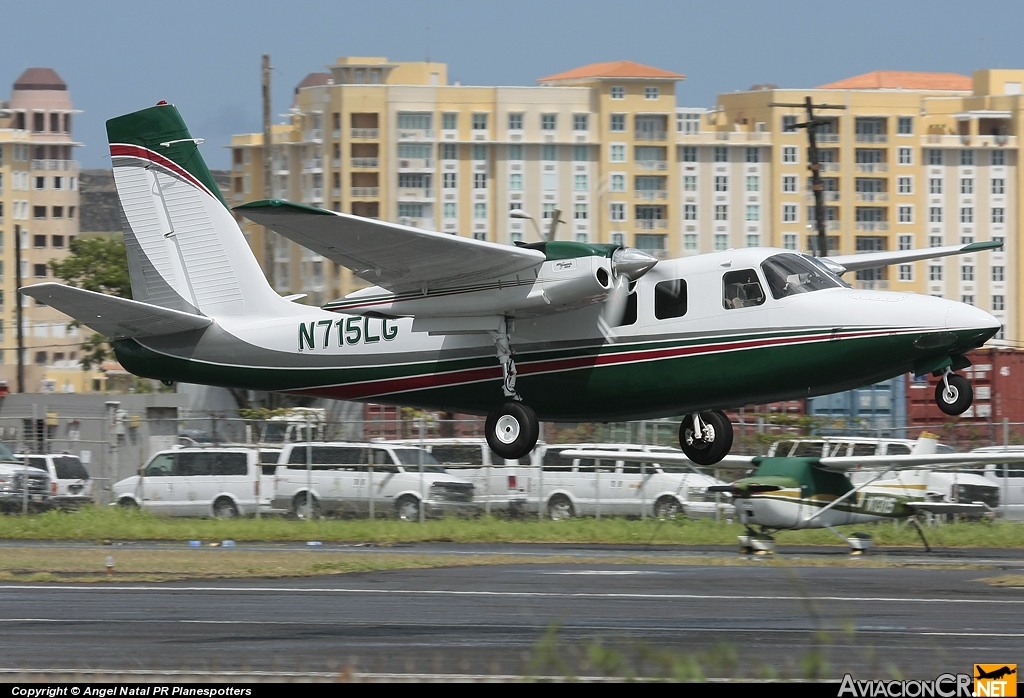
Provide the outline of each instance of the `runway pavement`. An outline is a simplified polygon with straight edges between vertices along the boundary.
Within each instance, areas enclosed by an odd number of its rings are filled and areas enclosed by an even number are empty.
[[[669,664],[693,657],[709,676],[803,675],[824,661],[826,675],[837,678],[850,669],[856,676],[882,678],[898,671],[904,677],[933,678],[941,672],[968,672],[974,662],[1011,663],[1024,658],[1024,633],[1018,621],[1024,611],[1024,590],[992,587],[977,580],[1002,570],[826,567],[630,565],[620,564],[531,564],[392,571],[293,579],[154,584],[0,584],[0,653],[2,669],[368,672],[400,674],[530,675],[598,675],[607,670],[645,674],[664,672]],[[988,551],[1001,569],[1018,569],[1021,554]],[[597,645],[618,650],[622,662],[593,662]],[[449,555],[451,545],[434,547]],[[583,546],[592,557],[594,546]]]

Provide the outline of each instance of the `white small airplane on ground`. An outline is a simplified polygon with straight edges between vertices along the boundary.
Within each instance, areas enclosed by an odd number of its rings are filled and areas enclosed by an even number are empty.
[[[615,421],[683,414],[679,445],[694,462],[711,465],[730,452],[733,430],[722,409],[831,393],[871,384],[911,371],[945,376],[936,400],[950,414],[962,413],[973,400],[969,382],[952,372],[970,364],[963,354],[987,342],[1001,327],[994,317],[971,306],[931,296],[851,289],[840,277],[844,272],[999,247],[988,243],[817,259],[785,249],[738,249],[661,262],[639,249],[552,240],[515,247],[438,233],[277,200],[250,202],[233,210],[350,269],[374,285],[316,309],[277,295],[263,274],[176,108],[165,103],[107,121],[114,175],[122,208],[134,301],[47,282],[19,289],[111,338],[119,362],[136,375],[158,379],[487,414],[486,436],[495,453],[517,459],[530,451],[538,438],[539,421]]]
[[[936,453],[937,438],[925,431],[910,454],[890,455],[799,457],[727,456],[716,466],[755,471],[729,484],[708,487],[707,492],[720,492],[731,497],[740,523],[747,527],[747,534],[740,537],[741,548],[768,550],[775,548],[770,533],[781,530],[828,529],[858,552],[870,546],[870,537],[860,534],[847,538],[833,527],[908,518],[916,525],[916,516],[924,512],[941,515],[958,514],[979,516],[994,511],[986,503],[969,501],[936,501],[929,497],[924,469],[956,468],[992,462],[992,453]],[[563,450],[565,458],[615,459],[636,462],[688,463],[684,454],[605,451],[591,449]],[[1024,462],[1024,451],[1000,453],[999,459],[1008,462]],[[760,534],[753,531],[752,526],[761,526]],[[919,526],[922,541],[928,545]]]

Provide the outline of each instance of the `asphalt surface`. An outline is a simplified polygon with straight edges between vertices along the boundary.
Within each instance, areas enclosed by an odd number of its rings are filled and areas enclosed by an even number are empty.
[[[607,670],[653,675],[693,657],[708,676],[807,675],[809,666],[824,662],[826,675],[837,679],[847,670],[859,677],[888,678],[895,670],[907,678],[933,678],[941,672],[969,672],[974,662],[1009,663],[1024,661],[1024,590],[993,587],[976,580],[1018,570],[1024,560],[1018,551],[953,551],[924,558],[931,564],[949,561],[951,569],[919,569],[920,551],[895,551],[896,566],[887,568],[742,566],[598,564],[528,564],[377,572],[294,579],[152,584],[0,584],[0,669],[327,672],[346,670],[384,674],[533,675],[599,675]],[[464,546],[437,544],[409,546],[410,551],[450,554],[453,550],[528,555],[578,550],[580,557],[634,555],[641,551],[625,546]],[[619,660],[595,661],[597,646],[617,650]],[[846,557],[828,549],[800,554]],[[991,569],[954,569],[968,561]],[[708,557],[729,554],[724,550],[706,550]]]

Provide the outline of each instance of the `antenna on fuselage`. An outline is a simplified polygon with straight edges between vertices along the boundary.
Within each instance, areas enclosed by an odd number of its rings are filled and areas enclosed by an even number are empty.
[[[803,103],[769,103],[769,107],[781,107],[802,108],[806,109],[806,122],[794,124],[793,128],[806,128],[809,143],[808,152],[808,168],[811,172],[812,190],[814,195],[816,224],[818,235],[818,256],[823,257],[827,255],[827,247],[826,222],[824,218],[824,196],[823,185],[820,173],[819,151],[817,145],[816,130],[818,126],[828,125],[828,121],[815,119],[813,109],[846,109],[843,105],[813,104],[811,99],[808,95]]]

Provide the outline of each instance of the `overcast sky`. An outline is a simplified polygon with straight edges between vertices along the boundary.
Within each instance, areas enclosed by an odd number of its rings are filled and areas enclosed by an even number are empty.
[[[532,85],[540,77],[592,62],[628,59],[688,75],[677,91],[680,106],[712,106],[718,93],[745,89],[756,83],[774,83],[782,87],[810,87],[876,69],[969,73],[979,67],[1024,68],[1023,3],[1015,1],[886,0],[787,2],[648,0],[519,0],[512,2],[447,0],[334,2],[326,0],[176,0],[172,2],[59,0],[51,3],[9,2],[2,11],[3,51],[0,60],[0,99],[7,99],[13,82],[26,67],[51,66],[68,84],[75,107],[84,111],[75,122],[75,138],[87,144],[77,154],[85,167],[108,167],[103,126],[105,119],[167,100],[178,106],[195,136],[207,139],[203,152],[212,168],[227,167],[230,134],[260,130],[260,62],[263,52],[272,55],[274,114],[286,112],[294,86],[309,72],[321,71],[341,55],[386,56],[393,60],[434,60],[449,64],[449,81],[478,85]]]

